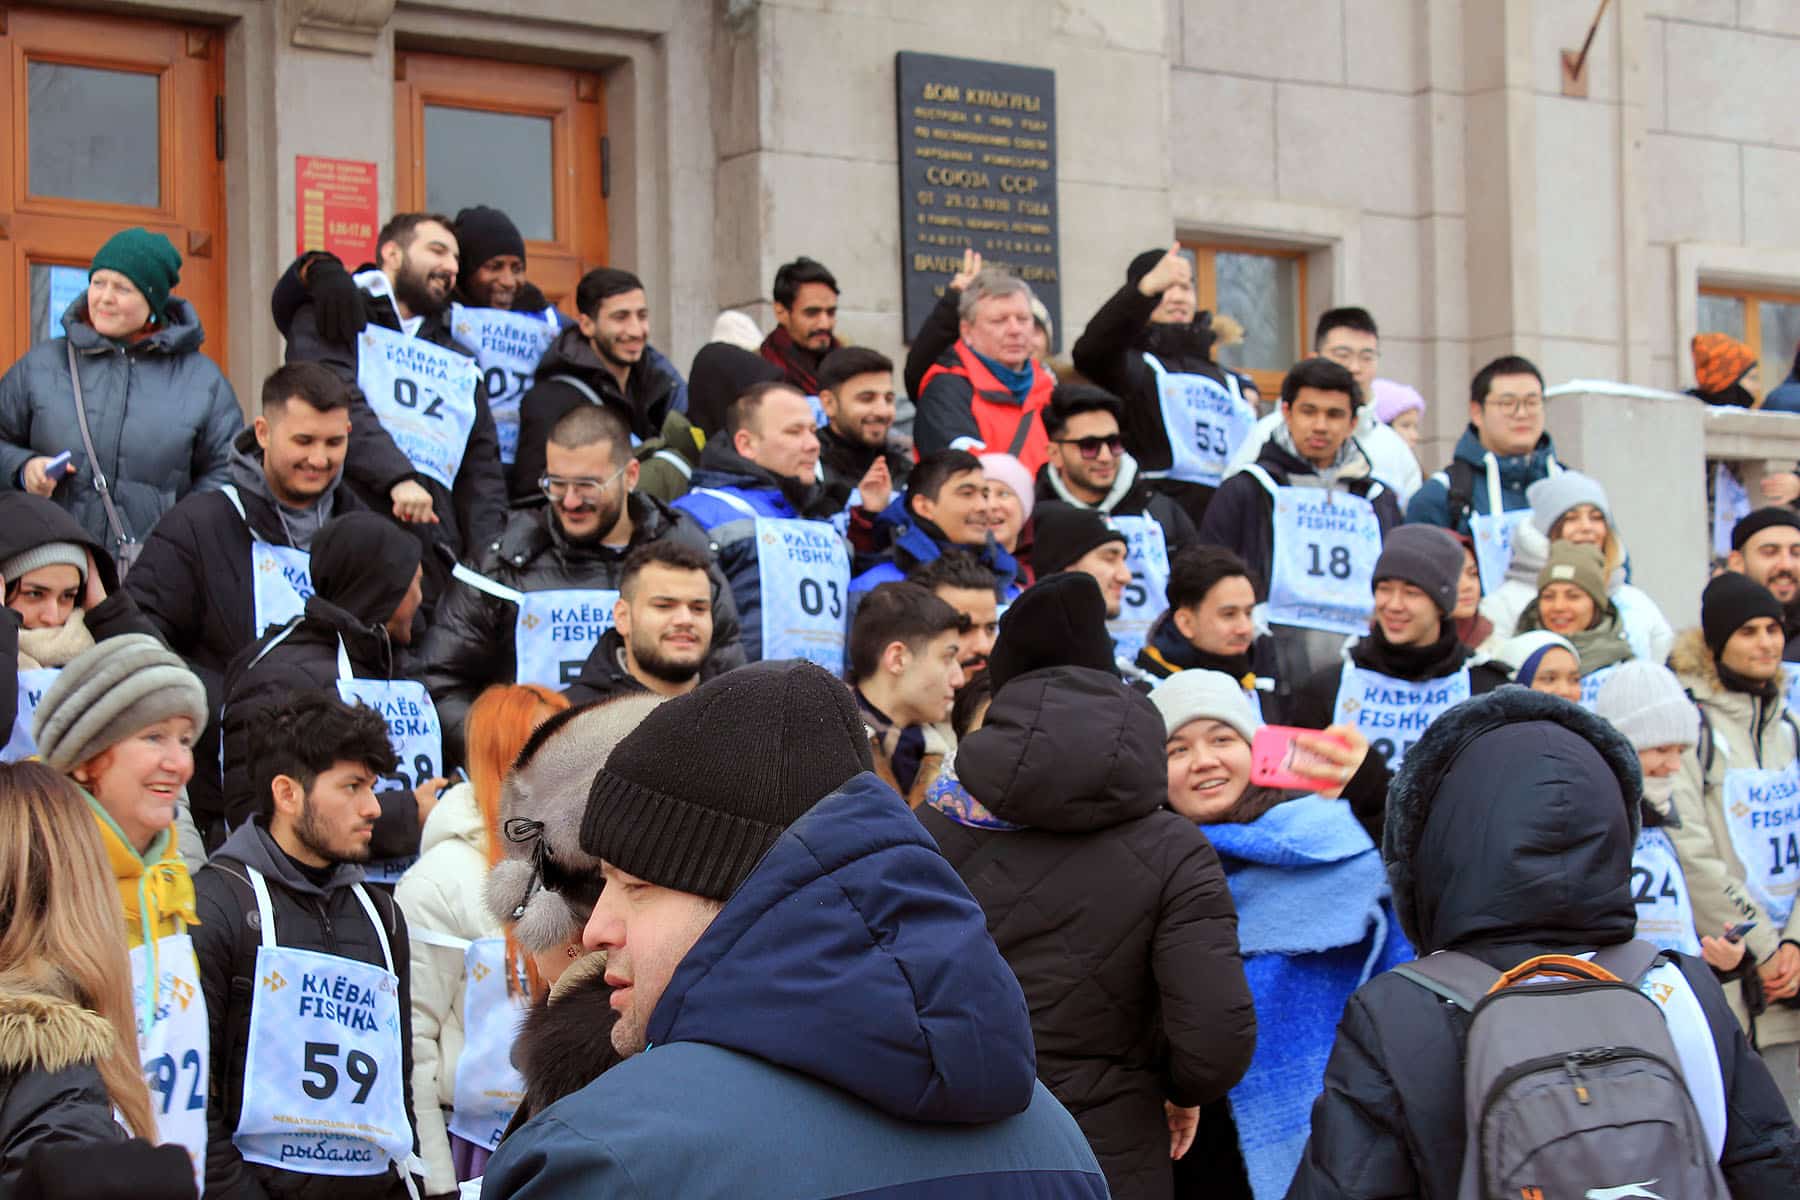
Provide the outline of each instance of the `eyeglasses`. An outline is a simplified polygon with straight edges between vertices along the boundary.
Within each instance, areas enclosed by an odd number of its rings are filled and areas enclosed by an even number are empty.
[[[1094,459],[1099,456],[1100,450],[1104,447],[1112,456],[1117,457],[1123,452],[1122,436],[1116,434],[1104,437],[1096,436],[1068,439],[1051,439],[1057,445],[1075,445],[1083,459]]]
[[[1504,396],[1491,398],[1490,402],[1501,414],[1509,417],[1523,415],[1535,415],[1543,411],[1544,403],[1542,396],[1528,395],[1526,396]]]
[[[589,501],[598,499],[604,490],[622,475],[630,467],[629,463],[602,481],[591,477],[568,478],[546,475],[537,480],[540,490],[553,501],[562,501],[572,490],[577,499]]]
[[[1373,364],[1379,361],[1379,351],[1372,349],[1365,349],[1358,351],[1345,347],[1339,346],[1326,351],[1326,356],[1332,360],[1344,365],[1354,362],[1365,364]]]

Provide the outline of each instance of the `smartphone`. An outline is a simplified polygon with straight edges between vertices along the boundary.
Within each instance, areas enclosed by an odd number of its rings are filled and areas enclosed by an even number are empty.
[[[47,478],[57,478],[68,470],[72,452],[65,450],[45,463],[44,471]]]
[[[1737,943],[1752,929],[1757,925],[1757,921],[1745,921],[1732,927],[1725,932],[1725,937],[1728,942]]]
[[[1289,790],[1314,790],[1322,784],[1336,784],[1337,764],[1299,746],[1296,739],[1303,735],[1321,735],[1320,730],[1270,725],[1266,725],[1256,730],[1252,743],[1252,760],[1251,781],[1254,785]],[[1327,774],[1322,777],[1308,773],[1308,768],[1323,769]]]

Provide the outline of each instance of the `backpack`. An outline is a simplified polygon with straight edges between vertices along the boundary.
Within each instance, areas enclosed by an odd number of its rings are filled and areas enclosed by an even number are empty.
[[[1589,961],[1566,955],[1537,956],[1502,974],[1467,954],[1443,951],[1394,970],[1471,1014],[1464,1060],[1464,1091],[1467,1137],[1457,1200],[1727,1200],[1729,1194],[1683,1077],[1662,1010],[1638,985],[1663,955],[1650,943],[1635,941],[1603,949]],[[1560,976],[1560,982],[1523,984],[1539,976]]]
[[[1473,511],[1473,499],[1477,473],[1472,465],[1463,460],[1454,458],[1445,470],[1447,489],[1446,499],[1448,518],[1446,527],[1453,532],[1466,532],[1470,530],[1469,519]]]

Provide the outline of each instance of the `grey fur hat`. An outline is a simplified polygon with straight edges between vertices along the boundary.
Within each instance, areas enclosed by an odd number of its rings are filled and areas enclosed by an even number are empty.
[[[1389,878],[1395,912],[1404,933],[1418,946],[1419,920],[1414,863],[1440,785],[1461,753],[1482,736],[1507,725],[1549,721],[1590,742],[1617,779],[1624,799],[1631,840],[1634,844],[1642,826],[1642,774],[1637,752],[1626,738],[1604,719],[1560,697],[1509,684],[1454,706],[1431,723],[1407,755],[1389,790],[1381,850]]]
[[[104,639],[69,662],[48,689],[35,712],[32,733],[42,761],[65,774],[147,727],[177,715],[192,718],[197,732],[207,724],[209,712],[204,686],[187,665],[158,639],[147,634],[128,634]]]
[[[528,951],[541,952],[561,946],[578,936],[585,918],[559,889],[576,880],[590,881],[597,892],[599,861],[581,849],[580,832],[594,778],[617,746],[663,698],[647,693],[571,709],[553,716],[536,730],[503,780],[499,816],[504,856],[488,874],[483,895],[492,917],[511,928],[518,943]]]

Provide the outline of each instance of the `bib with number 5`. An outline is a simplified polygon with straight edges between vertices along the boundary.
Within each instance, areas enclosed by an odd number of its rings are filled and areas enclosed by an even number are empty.
[[[359,335],[357,383],[384,429],[419,472],[453,489],[476,417],[475,395],[480,371],[475,361],[457,352],[371,324]]]
[[[410,1158],[413,1134],[405,1102],[398,981],[384,924],[361,883],[353,888],[382,945],[386,968],[320,952],[279,946],[266,883],[260,872],[247,867],[261,919],[261,943],[256,958],[251,1015],[245,1057],[242,1111],[232,1140],[246,1161],[303,1174],[343,1176],[377,1175]]]
[[[1372,575],[1382,547],[1382,529],[1370,499],[1328,488],[1277,486],[1265,470],[1254,465],[1245,469],[1268,491],[1272,499],[1271,523],[1273,538],[1266,618],[1271,623],[1345,634],[1366,633],[1373,608]]]
[[[1735,769],[1726,771],[1722,793],[1725,821],[1732,846],[1743,865],[1747,888],[1776,928],[1785,926],[1793,909],[1796,892],[1800,890],[1800,761],[1779,769]]]
[[[1114,640],[1116,656],[1132,661],[1146,642],[1151,624],[1167,607],[1166,594],[1171,570],[1164,528],[1153,516],[1145,515],[1110,515],[1107,522],[1127,537],[1127,564],[1133,577],[1122,598],[1120,615],[1107,623]]]

